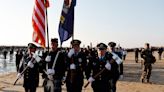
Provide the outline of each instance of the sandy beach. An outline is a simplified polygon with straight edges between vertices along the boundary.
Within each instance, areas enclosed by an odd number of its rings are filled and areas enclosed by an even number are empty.
[[[117,92],[164,92],[164,59],[163,59],[159,61],[157,57],[158,57],[156,52],[154,53],[156,57],[157,60],[155,64],[153,64],[152,76],[151,76],[150,80],[152,83],[153,84],[148,84],[144,83],[144,84],[140,82],[141,70],[141,64],[139,60],[139,63],[135,63],[134,58],[134,54],[133,52],[129,52],[125,61],[124,62],[124,77],[123,79],[118,81],[117,86]],[[16,78],[16,72],[11,72],[13,73],[4,73],[0,75],[0,92],[24,92],[24,90],[22,86],[22,81],[23,79],[18,80],[17,85],[14,86],[13,84]],[[37,92],[43,92],[42,83],[43,81],[40,77],[40,83],[38,89],[37,87]],[[91,86],[90,85],[82,92],[92,92]],[[63,88],[63,92],[66,92],[66,89],[64,85]],[[85,82],[86,84],[86,79]]]

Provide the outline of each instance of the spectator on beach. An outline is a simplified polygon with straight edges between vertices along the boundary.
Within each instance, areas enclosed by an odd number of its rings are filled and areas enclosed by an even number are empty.
[[[18,49],[15,56],[16,60],[15,59],[16,67],[17,73],[18,71],[20,62],[23,56],[23,54],[21,50],[19,49]]]
[[[161,60],[162,52],[163,52],[163,48],[161,46],[159,49],[158,47],[158,52],[159,60]]]
[[[7,53],[7,51],[5,49],[3,52],[4,59],[6,59]]]
[[[139,50],[137,47],[135,50],[135,62],[138,63]]]
[[[127,51],[128,50],[124,49],[122,51],[122,57],[123,55],[122,59],[125,60],[126,59]]]
[[[143,72],[142,70],[141,80],[142,84],[144,82],[150,83],[150,79],[152,68],[152,64],[155,63],[156,60],[152,53],[149,43],[145,43],[145,47],[143,51],[141,53],[141,58],[145,59],[144,60],[144,64],[143,62],[144,66],[142,68]]]

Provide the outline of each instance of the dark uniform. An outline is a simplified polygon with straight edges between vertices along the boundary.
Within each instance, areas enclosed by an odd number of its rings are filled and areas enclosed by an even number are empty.
[[[139,49],[137,47],[135,50],[135,59],[136,63],[138,63],[138,59]]]
[[[123,74],[123,63],[124,62],[120,61],[116,63],[116,61],[115,61],[112,67],[111,72],[111,77],[110,82],[111,84],[110,85],[112,92],[116,92],[116,84],[121,74],[122,76]],[[114,55],[112,53],[116,54],[121,61],[122,54],[120,53],[122,52],[115,52],[115,48],[116,44],[115,42],[110,42],[108,43],[109,47],[113,50],[107,53],[110,54]]]
[[[66,67],[65,60],[65,56],[64,52],[63,52],[58,49],[57,48],[54,52],[53,50],[48,53],[48,56],[52,57],[51,58],[49,62],[48,60],[46,65],[45,63],[46,67],[45,65],[44,70],[53,69],[55,71],[54,75],[51,76],[53,76],[53,80],[49,79],[47,75],[48,74],[43,73],[44,82],[43,84],[44,88],[44,92],[61,92],[62,88],[61,89],[62,81],[62,80],[65,74]],[[56,61],[55,67],[53,68],[54,61],[57,55],[57,53],[59,53]],[[51,42],[58,43],[58,41],[55,37],[55,39],[51,39]]]
[[[23,56],[23,54],[21,50],[18,50],[15,57],[16,59],[16,67],[18,73],[18,71],[20,62]]]
[[[89,58],[89,62],[87,68],[87,79],[89,79],[92,75],[93,79],[95,75],[96,75],[105,68],[105,65],[112,59],[112,55],[105,52],[107,54],[105,54],[101,56],[95,55],[97,56],[93,56]],[[110,82],[109,82],[112,76],[111,73],[111,71],[110,71],[106,69],[107,70],[105,70],[95,78],[91,85],[93,89],[93,92],[111,92],[110,87]],[[104,50],[108,47],[103,43],[101,43],[96,46],[100,49]]]
[[[144,60],[144,65],[142,70],[143,70],[141,77],[141,82],[149,82],[150,77],[151,75],[152,65],[150,65],[156,61],[156,60],[152,53],[151,49],[149,48],[149,44],[148,43],[144,44],[147,45],[148,48],[144,49],[141,53],[141,58],[145,59]]]
[[[163,52],[163,48],[162,47],[158,49],[159,60],[161,60],[162,52]]]
[[[75,51],[70,58],[69,56],[66,61],[67,63],[67,73],[66,82],[67,92],[81,92],[84,81],[84,77],[83,73],[85,72],[86,63],[87,63],[85,54],[83,52],[79,51],[76,53]],[[81,42],[82,41],[77,40],[73,40],[71,43],[73,46],[76,45],[79,47],[79,46]],[[70,67],[72,66],[70,65],[74,65],[74,69]]]
[[[24,73],[24,77],[23,86],[25,88],[25,92],[36,92],[36,88],[38,87],[39,83],[39,66],[37,62],[35,60],[31,62],[35,62],[37,63],[34,63],[34,64],[33,68],[28,67]],[[27,67],[27,64],[31,61],[32,57],[30,54],[27,54],[23,56],[23,59],[22,59],[20,68],[18,72],[20,73],[25,69],[23,68]],[[30,48],[36,48],[36,45],[35,45],[31,43],[29,43],[28,46],[28,48],[32,49]]]

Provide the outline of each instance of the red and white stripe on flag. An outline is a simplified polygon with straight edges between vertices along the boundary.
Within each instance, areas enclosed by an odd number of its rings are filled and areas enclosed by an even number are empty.
[[[32,18],[32,25],[34,30],[33,33],[33,37],[32,37],[34,42],[38,43],[39,44],[43,47],[45,47],[45,43],[46,33],[45,29],[47,28],[45,28],[46,24],[45,21],[46,17],[45,19],[46,14],[45,16],[45,11],[47,7],[47,5],[44,5],[50,2],[46,1],[45,3],[45,0],[35,0],[35,2]]]

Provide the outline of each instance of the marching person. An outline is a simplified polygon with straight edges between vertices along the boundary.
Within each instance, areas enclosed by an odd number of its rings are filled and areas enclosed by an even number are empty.
[[[61,51],[59,50],[58,45],[58,40],[57,38],[53,38],[52,40],[51,38],[51,51],[50,51],[45,59],[46,63],[45,70],[46,70],[43,74],[44,82],[43,84],[44,88],[44,92],[61,92],[62,88],[61,86],[62,84],[62,80],[65,74],[66,67],[65,60],[65,54]]]
[[[68,53],[67,57],[68,55],[68,57],[66,61],[67,65],[67,71],[66,84],[67,92],[80,92],[82,91],[82,87],[84,82],[84,75],[83,73],[85,72],[86,62],[87,64],[85,53],[81,52],[80,47],[81,41],[79,40],[72,40],[71,42],[72,48]]]
[[[28,46],[28,50],[27,54],[24,55],[22,59],[20,64],[20,68],[19,68],[17,77],[20,78],[22,77],[21,72],[25,69],[26,69],[24,73],[24,77],[23,86],[25,90],[25,92],[36,92],[36,88],[38,87],[39,83],[39,67],[38,63],[40,60],[39,56],[38,58],[37,55],[34,54],[37,48],[37,46],[35,44],[31,43],[29,43]]]
[[[150,83],[149,79],[150,81],[150,78],[152,69],[152,65],[151,64],[155,63],[156,60],[152,53],[152,51],[150,47],[149,43],[145,43],[145,47],[143,51],[141,53],[141,58],[145,59],[144,60],[144,65],[142,69],[141,81],[142,83],[145,82]]]
[[[110,42],[108,43],[109,49],[109,54],[112,54],[112,58],[114,59],[116,63],[114,64],[116,65],[112,67],[111,74],[111,78],[110,82],[111,84],[110,85],[112,92],[116,92],[116,84],[119,78],[122,79],[123,77],[123,63],[121,58],[122,56],[121,52],[116,52],[115,49],[116,43],[114,42]]]
[[[109,60],[112,59],[112,55],[111,54],[109,55],[105,54],[107,53],[107,45],[106,45],[103,43],[99,43],[97,46],[98,50],[97,51],[98,55],[90,57],[89,60],[89,62],[87,68],[87,78],[89,83],[90,81],[93,91],[94,92],[111,92],[110,88],[108,87],[110,87],[110,83],[109,81],[111,78],[111,65]],[[101,74],[97,75],[99,72],[103,71]],[[95,79],[96,74],[97,76]],[[105,69],[107,70],[104,70]]]

